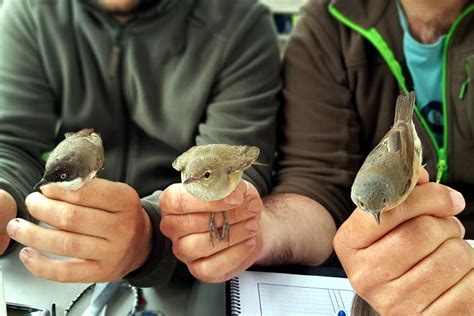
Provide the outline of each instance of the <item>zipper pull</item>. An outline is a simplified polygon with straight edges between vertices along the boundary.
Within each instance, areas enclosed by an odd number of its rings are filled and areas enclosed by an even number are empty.
[[[120,60],[121,51],[121,47],[120,47],[117,42],[112,48],[110,53],[108,67],[108,75],[110,79],[114,79],[117,77],[119,64]]]
[[[469,58],[467,58],[464,63],[464,66],[466,75],[466,79],[461,83],[460,90],[458,97],[461,100],[463,100],[465,95],[465,93],[469,84],[470,80],[469,61],[468,63]]]
[[[468,77],[461,85],[459,94],[458,98],[461,100],[463,100],[467,86],[468,86],[470,80],[469,79]]]
[[[121,57],[122,49],[122,41],[124,30],[121,26],[116,31],[114,38],[114,43],[111,50],[109,58],[108,70],[108,74],[110,79],[114,79],[117,77],[119,70],[119,66]]]
[[[441,181],[444,177],[446,170],[447,172],[448,165],[447,167],[446,151],[443,147],[439,150],[438,157],[437,171],[436,182],[438,183],[442,182]]]

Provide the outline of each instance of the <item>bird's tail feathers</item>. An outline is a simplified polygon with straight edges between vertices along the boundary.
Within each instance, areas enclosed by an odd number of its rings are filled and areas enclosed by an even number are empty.
[[[415,100],[416,98],[414,90],[408,93],[409,94],[403,95],[403,94],[398,96],[396,103],[396,107],[394,121],[394,125],[396,125],[398,121],[400,121],[411,122],[415,105]]]

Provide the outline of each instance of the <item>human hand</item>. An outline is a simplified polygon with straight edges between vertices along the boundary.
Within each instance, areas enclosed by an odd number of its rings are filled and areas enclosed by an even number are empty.
[[[54,227],[52,228],[42,227],[21,219],[12,219],[7,226],[7,233],[17,241],[29,247],[20,250],[20,258],[28,270],[39,277],[61,282],[104,282],[118,279],[141,266],[148,257],[151,247],[151,224],[148,215],[142,208],[139,197],[135,190],[126,184],[100,179],[93,179],[79,190],[72,191],[49,185],[42,187],[42,194],[36,192],[29,195],[25,201],[31,215],[37,219]],[[47,258],[43,252],[69,257],[67,260]]]
[[[8,246],[10,241],[10,236],[6,232],[6,228],[7,224],[12,218],[16,217],[17,211],[17,206],[15,201],[13,197],[7,192],[3,190],[0,190],[0,255],[4,253]]]
[[[423,170],[418,185],[404,203],[394,209],[384,213],[382,222],[379,226],[368,213],[356,209],[346,222],[339,229],[334,240],[334,248],[356,292],[382,315],[413,315],[422,313],[428,315],[449,315],[474,314],[474,307],[472,303],[474,278],[474,251],[467,242],[463,241],[464,227],[453,215],[460,213],[465,207],[465,202],[461,194],[442,185],[428,182],[428,173]]]
[[[260,219],[263,206],[260,196],[255,187],[247,181],[241,181],[238,186],[230,195],[223,199],[215,201],[202,201],[187,193],[182,184],[173,184],[163,191],[160,197],[160,206],[162,218],[160,226],[161,231],[172,241],[174,255],[187,265],[189,270],[196,278],[206,282],[222,282],[229,279],[243,271],[253,264],[261,247]],[[229,244],[226,239],[215,242],[213,247],[209,238],[209,219],[212,212],[216,212],[217,227],[222,227],[223,223],[222,211],[226,211],[227,218],[231,226]]]

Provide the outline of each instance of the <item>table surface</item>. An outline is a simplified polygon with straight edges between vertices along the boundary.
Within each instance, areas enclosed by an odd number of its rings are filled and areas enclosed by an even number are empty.
[[[57,315],[63,315],[65,309],[81,290],[85,289],[89,284],[65,284],[42,279],[33,276],[18,259],[18,249],[0,260],[3,272],[4,286],[6,302],[25,304],[45,308],[51,311],[51,306],[55,302]],[[191,280],[177,284],[173,283],[166,287],[158,289],[150,288],[144,288],[144,297],[147,302],[146,309],[160,311],[167,315],[225,315],[225,284],[208,284]],[[108,305],[106,315],[126,315],[132,306],[133,296],[125,286],[115,294]],[[68,315],[81,315],[89,303],[91,295],[85,295],[72,310]]]
[[[35,277],[24,267],[18,257],[19,246],[16,251],[5,257],[0,257],[0,265],[2,265],[5,297],[7,302],[25,304],[44,308],[51,310],[52,303],[56,303],[56,311],[58,315],[63,315],[64,310],[71,302],[88,284],[65,284],[46,280]],[[164,312],[166,316],[171,315],[175,316],[188,315],[225,315],[225,284],[209,284],[192,280],[185,281],[172,283],[168,286],[160,289],[150,288],[144,288],[144,297],[147,302],[146,309]],[[253,270],[270,271],[288,273],[309,274],[345,277],[344,271],[339,267],[308,267],[291,265],[274,268],[262,268],[254,267]],[[131,292],[124,287],[117,292],[108,305],[106,315],[125,315],[129,312],[133,299]],[[90,294],[81,299],[69,315],[81,315],[89,303],[91,295]],[[474,243],[471,239],[470,243],[474,248]]]

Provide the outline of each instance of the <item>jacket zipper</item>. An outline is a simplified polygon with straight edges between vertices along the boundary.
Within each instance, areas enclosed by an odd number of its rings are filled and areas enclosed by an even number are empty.
[[[447,157],[448,133],[447,106],[447,85],[446,81],[447,55],[447,51],[452,35],[462,19],[474,9],[474,5],[470,5],[456,20],[453,24],[447,36],[443,51],[443,64],[442,87],[442,92],[443,98],[442,102],[443,108],[443,145],[440,147],[426,121],[419,111],[415,106],[415,112],[436,151],[438,160],[437,165],[437,171],[436,182],[447,182],[447,177],[448,161]],[[338,20],[355,31],[360,34],[375,46],[384,59],[392,73],[395,77],[404,93],[408,93],[406,82],[399,63],[395,58],[393,53],[381,35],[374,27],[367,29],[353,22],[347,18],[331,4],[328,7],[329,12]]]
[[[446,183],[447,179],[448,159],[447,158],[448,132],[447,104],[447,90],[448,86],[447,79],[447,55],[448,49],[452,39],[454,33],[460,23],[466,16],[474,11],[474,5],[471,4],[457,17],[450,29],[447,35],[443,50],[442,87],[442,91],[443,121],[443,125],[444,129],[443,134],[443,146],[439,152],[438,165],[437,182],[442,181]]]
[[[111,49],[109,59],[108,70],[109,79],[116,80],[117,88],[119,92],[119,99],[122,106],[124,119],[126,125],[121,129],[123,134],[122,164],[119,177],[119,181],[126,182],[127,178],[128,152],[130,139],[130,135],[129,131],[130,127],[128,124],[129,120],[129,116],[123,84],[122,64],[123,52],[122,46],[123,44],[123,38],[126,26],[119,25],[114,36],[114,42]]]
[[[122,50],[122,46],[123,28],[119,27],[114,39],[114,43],[111,49],[109,58],[108,69],[107,68],[109,78],[112,79],[116,79],[118,74]]]

